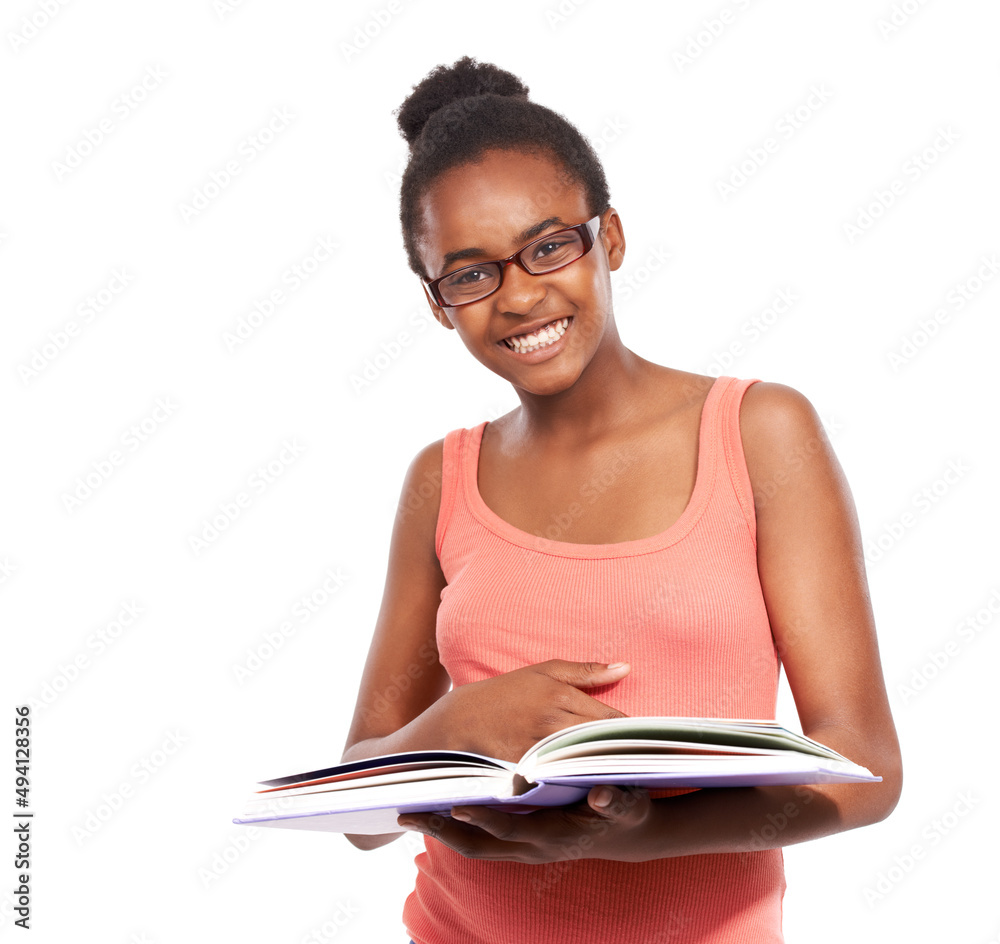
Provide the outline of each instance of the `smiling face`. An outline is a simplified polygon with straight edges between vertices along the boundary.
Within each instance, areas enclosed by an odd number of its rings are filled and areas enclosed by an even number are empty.
[[[505,267],[501,288],[482,300],[461,307],[441,308],[428,298],[435,317],[446,327],[455,329],[470,352],[488,368],[523,390],[541,394],[558,392],[574,383],[605,340],[618,341],[613,326],[610,272],[620,267],[625,247],[620,221],[612,207],[601,215],[601,230],[589,252],[564,268],[534,276],[512,264]],[[428,278],[433,279],[474,263],[504,259],[538,237],[591,219],[583,186],[567,177],[561,166],[547,157],[508,151],[488,151],[481,160],[446,171],[430,187],[420,201],[423,226],[417,246]],[[530,332],[524,351],[513,350],[504,340]],[[538,335],[530,330],[552,322],[552,330]]]

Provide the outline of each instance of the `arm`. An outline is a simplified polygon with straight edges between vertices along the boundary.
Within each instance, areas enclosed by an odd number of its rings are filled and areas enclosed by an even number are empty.
[[[805,397],[784,385],[760,383],[748,387],[741,407],[740,424],[757,513],[758,571],[774,638],[795,701],[803,732],[883,777],[878,784],[837,784],[708,790],[652,801],[641,791],[612,791],[611,806],[597,805],[601,788],[593,788],[586,803],[572,810],[513,816],[473,807],[460,808],[468,824],[409,819],[468,856],[538,862],[578,856],[582,840],[588,856],[636,861],[690,854],[751,851],[788,845],[880,821],[895,808],[903,781],[900,754],[882,675],[856,512],[845,478],[814,409]]]
[[[405,476],[392,532],[385,587],[341,763],[399,751],[441,748],[428,729],[426,712],[449,688],[450,680],[438,660],[435,638],[436,611],[446,582],[435,553],[434,538],[439,507],[443,444],[440,440],[424,448],[412,461]],[[374,849],[395,839],[400,833],[377,836],[346,835],[357,848]]]
[[[758,570],[772,631],[804,733],[840,752],[884,779],[878,784],[834,784],[792,788],[757,789],[747,802],[754,809],[773,798],[773,815],[793,799],[802,812],[771,845],[785,845],[880,821],[892,812],[901,792],[902,770],[899,746],[883,679],[857,515],[848,484],[812,404],[798,392],[783,385],[759,383],[748,387],[741,410],[741,427],[748,470],[754,491],[757,522]],[[754,811],[751,825],[758,830],[768,822]]]
[[[440,502],[443,440],[425,447],[412,461],[405,478],[392,533],[385,589],[341,762],[349,762],[389,753],[433,749],[464,750],[515,761],[538,740],[569,725],[598,718],[622,716],[620,712],[590,697],[579,689],[613,683],[629,672],[627,665],[613,670],[601,665],[553,660],[507,673],[449,691],[450,679],[439,660],[436,644],[436,620],[441,592],[446,584],[435,549],[435,534]],[[377,836],[346,834],[353,845],[366,851],[386,844],[401,835],[401,831]]]
[[[740,423],[747,466],[756,500],[758,572],[774,638],[805,735],[829,746],[883,778],[881,783],[748,788],[722,791],[704,790],[654,804],[655,814],[670,855],[710,852],[744,852],[793,844],[880,821],[890,814],[899,799],[902,777],[900,752],[883,679],[856,512],[849,487],[815,410],[804,396],[783,384],[757,383],[747,389],[741,406]]]

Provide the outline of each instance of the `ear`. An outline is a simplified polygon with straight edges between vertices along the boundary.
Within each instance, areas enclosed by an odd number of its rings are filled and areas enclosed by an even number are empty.
[[[622,266],[625,250],[625,240],[621,220],[615,209],[611,207],[607,212],[604,227],[603,242],[607,252],[609,269],[614,272]]]
[[[425,296],[431,309],[433,315],[437,321],[447,328],[454,330],[454,326],[446,315],[445,310],[436,304],[425,286],[424,287]]]

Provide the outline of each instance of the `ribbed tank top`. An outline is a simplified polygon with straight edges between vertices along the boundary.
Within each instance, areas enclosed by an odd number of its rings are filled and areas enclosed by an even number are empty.
[[[779,668],[757,571],[754,504],[738,425],[742,395],[753,381],[721,376],[713,383],[701,410],[696,481],[688,504],[678,520],[661,534],[620,543],[572,544],[530,534],[505,522],[486,505],[476,484],[480,446],[486,422],[445,435],[436,549],[447,584],[442,591],[436,627],[440,659],[456,687],[552,658],[599,662],[628,661],[633,668],[621,682],[589,692],[626,714],[774,719]],[[543,865],[472,860],[425,836],[425,851],[416,857],[417,881],[404,906],[403,921],[416,944],[759,944],[782,941],[781,914],[785,883],[781,850],[687,856],[632,863],[600,859],[578,859]]]

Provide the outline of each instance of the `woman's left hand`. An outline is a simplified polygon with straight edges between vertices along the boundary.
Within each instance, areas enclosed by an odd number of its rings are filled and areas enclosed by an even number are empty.
[[[492,861],[509,861],[536,864],[583,858],[600,858],[624,861],[643,861],[653,857],[648,850],[655,808],[646,790],[639,788],[624,789],[604,785],[592,787],[584,801],[571,807],[538,810],[530,813],[507,813],[480,806],[455,806],[451,818],[432,814],[406,813],[398,816],[397,825],[429,835],[466,857]]]

